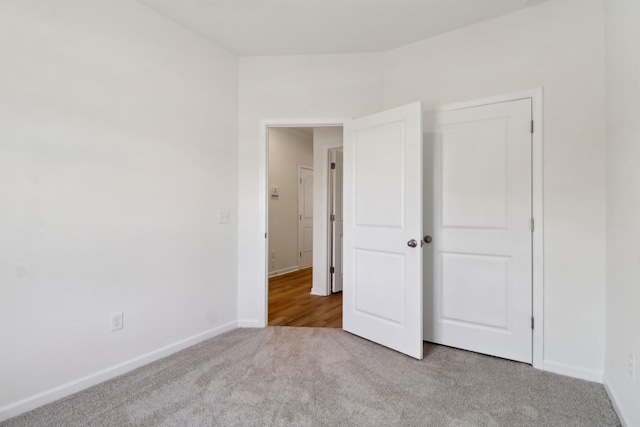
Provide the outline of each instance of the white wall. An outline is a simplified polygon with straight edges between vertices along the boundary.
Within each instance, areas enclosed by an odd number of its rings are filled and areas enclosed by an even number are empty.
[[[237,223],[237,59],[135,2],[123,0],[101,2],[76,0],[7,0],[0,2],[0,308],[4,321],[0,351],[0,419],[132,367],[127,362],[142,356],[135,364],[236,325]],[[110,313],[124,311],[124,330],[110,332]],[[231,210],[231,224],[217,225],[216,210]]]
[[[328,237],[329,229],[328,225],[329,205],[329,149],[343,146],[343,127],[316,127],[313,134],[314,142],[314,217],[313,266],[314,264],[312,294],[325,296],[329,294],[328,283],[329,276],[328,271],[330,265],[328,257]]]
[[[604,354],[605,227],[604,69],[603,0],[553,0],[543,4],[390,51],[385,54],[385,106],[389,108],[416,100],[422,100],[426,110],[440,105],[540,87],[544,87],[544,323],[544,357],[546,369],[594,380],[601,380]]]
[[[297,270],[299,266],[298,245],[298,215],[299,211],[298,200],[298,189],[299,165],[313,167],[314,144],[312,135],[303,133],[292,128],[270,128],[268,153],[269,159],[269,178],[268,187],[278,186],[280,195],[274,198],[269,191],[269,223],[268,227],[269,239],[269,273],[279,273]],[[275,258],[271,256],[275,250]]]
[[[628,426],[640,426],[640,321],[640,100],[640,27],[637,22],[640,15],[640,3],[634,0],[607,0],[606,5],[607,66],[607,233],[606,353],[605,382]],[[635,354],[635,381],[628,376],[628,358],[630,353]]]
[[[239,229],[238,308],[239,324],[245,326],[265,325],[266,315],[265,280],[266,275],[265,220],[266,186],[266,156],[263,144],[265,130],[261,120],[291,124],[302,123],[320,119],[341,125],[343,117],[368,114],[381,109],[383,105],[382,88],[382,54],[363,54],[359,55],[334,55],[239,58],[240,105],[239,134]]]
[[[0,142],[0,311],[12,324],[4,329],[0,357],[0,417],[10,413],[13,404],[71,381],[87,379],[98,372],[189,338],[202,336],[236,324],[264,324],[266,161],[262,120],[298,121],[359,116],[421,98],[427,107],[543,86],[545,92],[545,358],[548,368],[597,379],[604,365],[605,192],[603,0],[556,0],[382,54],[241,58],[239,64],[232,56],[132,1],[86,2],[78,0],[6,0],[0,3]],[[632,424],[637,418],[637,383],[623,377],[629,348],[638,355],[637,285],[638,265],[637,226],[637,80],[629,71],[637,68],[637,5],[630,0],[608,1],[608,201],[607,382]],[[109,313],[125,311],[125,330],[109,332]],[[231,225],[215,224],[217,210],[231,210]]]

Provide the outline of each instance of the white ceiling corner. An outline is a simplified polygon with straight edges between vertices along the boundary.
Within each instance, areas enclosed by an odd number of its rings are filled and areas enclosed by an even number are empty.
[[[144,5],[239,56],[322,54],[379,52],[391,49],[436,35],[538,4],[549,0],[136,0]]]

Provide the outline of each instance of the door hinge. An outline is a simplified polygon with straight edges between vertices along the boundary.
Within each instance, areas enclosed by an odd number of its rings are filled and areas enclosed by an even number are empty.
[[[534,122],[535,121],[531,120],[531,132],[533,135],[534,131]]]
[[[335,273],[335,268],[332,266],[331,266],[329,271],[331,275],[332,274]]]
[[[530,230],[532,233],[535,229],[535,222],[533,218],[532,218],[530,222]]]
[[[335,216],[336,215],[332,214],[330,216],[330,221],[333,221],[331,222],[335,221]]]
[[[302,219],[302,215],[300,213],[299,217],[301,221]]]
[[[532,315],[531,320],[531,328],[533,331],[534,327],[534,318]]]
[[[299,255],[300,253],[300,257],[302,257],[302,253],[300,250]]]
[[[302,178],[299,178],[300,185],[302,182]]]
[[[267,237],[267,233],[265,233],[265,240]]]
[[[331,165],[331,169],[336,169],[336,163],[332,162]]]

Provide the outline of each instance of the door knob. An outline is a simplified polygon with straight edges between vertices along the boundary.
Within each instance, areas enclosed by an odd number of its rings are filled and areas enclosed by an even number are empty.
[[[424,242],[428,244],[432,242],[432,237],[428,235],[427,234],[424,238]]]
[[[413,248],[417,247],[417,241],[415,239],[411,239],[411,240],[407,242],[408,246]]]

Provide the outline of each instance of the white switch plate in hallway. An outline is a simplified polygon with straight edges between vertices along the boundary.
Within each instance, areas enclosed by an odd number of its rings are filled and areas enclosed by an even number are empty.
[[[229,211],[218,211],[218,224],[224,224],[229,223],[229,219],[230,213]]]

